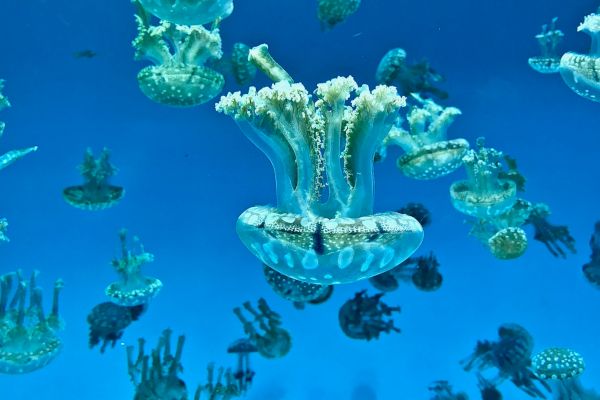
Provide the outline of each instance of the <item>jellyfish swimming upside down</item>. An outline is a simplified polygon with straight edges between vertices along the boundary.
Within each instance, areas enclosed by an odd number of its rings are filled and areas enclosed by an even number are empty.
[[[339,77],[318,85],[313,99],[302,84],[281,81],[258,91],[253,87],[245,96],[238,92],[225,95],[216,106],[217,110],[233,117],[247,136],[270,159],[275,171],[277,194],[276,207],[264,206],[252,207],[242,213],[237,222],[237,231],[242,241],[255,256],[270,267],[283,274],[302,281],[327,285],[352,282],[385,272],[409,257],[419,246],[423,238],[423,230],[418,221],[408,215],[391,212],[373,214],[373,158],[396,118],[398,110],[405,105],[405,98],[398,96],[395,87],[379,86],[372,90],[365,86],[359,88],[352,77]]]

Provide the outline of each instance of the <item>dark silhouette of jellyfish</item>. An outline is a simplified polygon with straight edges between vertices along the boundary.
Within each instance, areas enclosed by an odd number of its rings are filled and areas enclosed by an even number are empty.
[[[251,320],[246,319],[242,312],[241,308],[237,307],[233,310],[235,314],[243,324],[244,331],[248,336],[249,340],[257,347],[259,354],[266,358],[277,358],[285,356],[291,350],[291,337],[287,330],[281,328],[281,316],[270,309],[264,298],[260,298],[258,302],[258,311],[252,307],[251,302],[245,302],[242,307],[252,316]]]
[[[0,373],[11,374],[24,374],[43,368],[57,357],[62,347],[62,343],[57,334],[63,329],[63,323],[59,316],[59,295],[63,285],[62,279],[57,280],[54,285],[51,313],[46,315],[43,308],[42,289],[37,286],[38,271],[33,272],[28,283],[23,277],[21,271],[17,271],[0,276]]]
[[[481,397],[482,400],[503,400],[503,397],[501,393],[497,388],[495,384],[484,378],[482,374],[478,373],[478,387],[480,391]]]
[[[264,264],[263,269],[266,281],[276,294],[285,299],[294,302],[295,307],[300,309],[304,308],[305,303],[316,304],[321,304],[331,297],[333,286],[327,285],[314,284],[297,280],[289,277],[278,272]]]
[[[551,254],[556,257],[566,258],[566,250],[576,254],[575,241],[571,235],[567,226],[561,225],[552,225],[547,219],[551,213],[549,207],[543,203],[538,203],[534,205],[527,222],[535,228],[534,239],[543,243]]]
[[[600,102],[600,10],[585,17],[583,22],[578,26],[577,31],[582,31],[591,36],[592,42],[589,54],[580,54],[572,52],[567,52],[561,57],[559,71],[565,83],[577,94],[589,100]]]
[[[241,397],[244,393],[240,388],[231,370],[220,367],[217,372],[217,376],[215,380],[215,367],[214,363],[209,363],[207,369],[207,384],[199,385],[195,393],[194,400],[230,400],[234,398]],[[207,394],[207,397],[202,396],[203,393]]]
[[[92,150],[88,148],[84,155],[84,160],[79,169],[85,181],[82,185],[71,186],[63,189],[63,196],[67,203],[75,207],[86,210],[99,210],[108,208],[117,204],[124,197],[124,189],[119,186],[114,186],[109,183],[110,178],[116,174],[117,170],[113,164],[109,162],[110,152],[107,148],[103,149],[100,155],[96,160],[93,155]]]
[[[394,322],[391,318],[393,312],[400,312],[400,307],[391,307],[384,303],[381,299],[385,293],[379,293],[372,296],[368,295],[366,290],[357,292],[353,298],[345,302],[340,309],[338,314],[340,327],[346,336],[353,339],[367,340],[378,339],[382,332],[389,333],[393,331],[400,332],[400,329],[394,326]],[[384,317],[390,317],[388,320]]]
[[[440,264],[432,251],[428,256],[413,257],[409,258],[399,265],[391,270],[373,277],[369,278],[369,282],[378,290],[385,292],[395,291],[399,286],[400,281],[411,283],[419,290],[424,291],[434,291],[440,288],[443,281],[443,277],[439,271]]]
[[[125,330],[132,322],[137,320],[141,314],[145,311],[147,305],[139,305],[131,307],[123,306],[110,302],[104,302],[95,306],[86,318],[90,328],[89,335],[89,346],[92,348],[101,343],[100,352],[103,353],[109,344],[114,348],[115,344],[122,336]]]
[[[222,57],[220,32],[216,26],[210,31],[199,25],[185,26],[163,21],[157,26],[150,26],[151,16],[147,13],[140,3],[136,1],[136,19],[138,34],[132,43],[135,50],[135,60],[147,60],[155,64],[144,68],[138,73],[137,78],[140,89],[148,98],[160,104],[177,107],[192,107],[209,101],[220,93],[224,85],[224,78],[222,74],[204,65],[208,61],[212,59],[218,59]]]
[[[342,22],[357,11],[362,0],[318,0],[318,19],[320,20],[322,29],[330,29]]]
[[[393,85],[397,87],[400,94],[408,96],[412,94],[418,94],[424,97],[434,96],[440,99],[447,99],[448,93],[432,85],[445,79],[433,69],[426,60],[415,64],[408,65],[406,60],[407,54],[402,48],[395,48],[388,51],[381,60],[378,65],[375,76],[377,83],[387,85]]]
[[[139,0],[145,9],[157,17],[163,20],[182,25],[201,25],[221,20],[229,16],[232,12],[234,7],[233,0]]]
[[[247,338],[242,338],[229,345],[227,352],[232,354],[236,354],[238,359],[237,366],[233,373],[233,377],[239,390],[238,390],[241,394],[245,394],[250,386],[255,375],[255,373],[250,366],[250,354],[259,351],[254,342]]]
[[[427,388],[433,395],[430,400],[468,400],[468,396],[463,392],[455,393],[453,387],[448,381],[444,380],[438,380],[440,381],[435,381]]]
[[[136,236],[133,242],[138,245],[139,251],[135,253],[127,248],[127,229],[122,229],[119,233],[119,237],[121,245],[121,258],[112,260],[112,265],[121,278],[119,281],[110,284],[105,291],[106,295],[115,303],[124,306],[130,306],[145,305],[149,303],[152,298],[156,296],[162,287],[162,283],[159,279],[145,276],[141,272],[141,266],[154,260],[153,254],[146,252]]]
[[[339,77],[317,86],[314,97],[300,84],[291,84],[284,80],[259,91],[251,90],[247,95],[227,94],[216,106],[217,110],[233,117],[247,136],[269,157],[276,172],[277,207],[261,206],[249,208],[237,219],[237,233],[248,249],[265,264],[285,275],[306,282],[324,285],[354,282],[386,271],[406,259],[419,247],[423,237],[422,227],[413,217],[392,212],[373,214],[373,158],[397,116],[397,111],[405,102],[392,87],[379,86],[372,90],[360,89],[353,79]]]
[[[497,375],[489,380],[492,384],[497,385],[508,379],[516,386],[531,397],[546,399],[545,395],[536,384],[537,381],[549,392],[549,386],[535,375],[530,368],[531,362],[531,355],[534,343],[530,333],[518,324],[503,324],[498,329],[499,341],[478,341],[474,351],[470,356],[460,362],[466,371],[474,370],[479,373],[489,368],[497,368]]]
[[[583,266],[582,270],[586,280],[595,286],[600,288],[600,220],[595,225],[595,230],[590,239],[589,243],[592,253],[590,257],[590,261]]]
[[[413,202],[409,202],[403,207],[396,211],[399,213],[408,215],[416,219],[421,225],[423,227],[430,225],[431,221],[431,214],[429,210],[421,203]]]
[[[551,21],[550,25],[544,24],[540,33],[535,36],[540,46],[541,55],[529,58],[528,60],[529,66],[538,72],[546,74],[559,72],[560,58],[558,47],[564,37],[563,32],[556,28],[556,22],[558,18],[554,17]]]
[[[169,329],[165,329],[162,334],[156,347],[147,355],[144,350],[145,338],[138,339],[138,351],[137,358],[134,358],[134,346],[127,346],[127,357],[128,373],[135,388],[135,395],[134,400],[187,400],[188,396],[186,384],[178,375],[182,369],[181,358],[185,339],[183,335],[178,337],[175,353],[171,353],[171,336],[173,332]]]

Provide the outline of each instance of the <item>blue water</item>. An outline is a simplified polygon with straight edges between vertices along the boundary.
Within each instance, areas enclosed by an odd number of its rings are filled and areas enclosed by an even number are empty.
[[[430,182],[411,181],[401,176],[394,165],[395,153],[376,169],[376,211],[395,210],[411,200],[425,203],[434,216],[418,255],[436,251],[445,281],[440,291],[426,294],[406,285],[385,297],[388,304],[403,306],[395,322],[403,331],[371,342],[348,340],[338,327],[337,310],[354,292],[370,286],[365,282],[337,287],[330,302],[300,312],[269,290],[257,260],[240,243],[234,229],[237,216],[250,205],[274,203],[272,171],[267,159],[245,138],[231,119],[215,112],[212,103],[190,109],[173,109],[150,102],[138,89],[135,75],[145,64],[133,61],[133,6],[126,1],[0,1],[0,77],[6,80],[5,93],[14,105],[0,115],[8,125],[0,143],[2,150],[38,144],[40,150],[0,173],[0,215],[9,219],[11,242],[0,245],[0,272],[38,269],[48,302],[53,279],[61,276],[66,283],[60,311],[66,322],[63,353],[46,368],[24,376],[0,376],[0,399],[132,399],[134,390],[127,376],[124,346],[144,335],[152,345],[165,327],[186,335],[183,377],[191,388],[204,381],[207,362],[234,366],[235,359],[224,351],[229,343],[244,334],[231,308],[264,296],[293,336],[293,349],[287,357],[271,361],[254,356],[255,381],[247,399],[276,400],[349,400],[357,387],[369,386],[379,400],[428,399],[427,384],[444,378],[477,400],[476,376],[463,371],[457,361],[469,355],[478,339],[495,339],[497,326],[508,321],[521,324],[534,335],[537,351],[554,345],[575,348],[588,362],[582,383],[600,389],[599,292],[584,280],[581,267],[589,258],[588,240],[600,215],[599,105],[571,93],[558,75],[543,76],[528,68],[527,58],[539,52],[534,37],[541,25],[558,15],[560,28],[566,33],[563,50],[587,51],[590,39],[575,30],[583,16],[597,9],[597,0],[426,1],[365,0],[357,13],[331,31],[322,32],[316,17],[316,1],[237,0],[234,13],[221,26],[225,50],[238,40],[252,45],[267,42],[274,57],[308,88],[338,75],[353,75],[358,82],[372,84],[378,61],[389,48],[403,47],[414,62],[426,57],[447,79],[442,86],[451,96],[444,104],[459,107],[463,113],[449,131],[451,137],[487,137],[487,143],[514,156],[527,179],[526,198],[550,204],[553,222],[568,224],[577,242],[578,253],[564,260],[553,258],[539,242],[532,242],[525,256],[513,261],[497,261],[469,234],[463,218],[449,203],[448,186],[465,172]],[[94,305],[105,300],[104,287],[116,278],[109,262],[118,252],[117,231],[126,226],[157,258],[145,271],[163,280],[164,288],[143,318],[128,329],[121,344],[102,355],[88,348],[86,315]],[[117,207],[100,212],[84,212],[68,206],[61,197],[61,188],[81,182],[77,167],[87,146],[98,151],[106,145],[119,172],[112,182],[126,187],[126,197]],[[500,388],[507,400],[528,398],[506,381]],[[88,48],[98,53],[94,59],[74,59],[71,53]],[[254,84],[260,87],[270,83],[260,75]],[[238,90],[231,80],[225,90]]]

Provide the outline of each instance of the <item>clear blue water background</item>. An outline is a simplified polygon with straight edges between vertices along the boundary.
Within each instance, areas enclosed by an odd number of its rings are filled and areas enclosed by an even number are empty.
[[[183,377],[191,389],[205,380],[205,366],[210,361],[233,366],[236,359],[224,352],[229,343],[243,334],[231,308],[263,296],[284,318],[284,326],[293,334],[293,349],[287,357],[277,360],[252,359],[257,375],[247,399],[276,400],[349,400],[357,386],[370,385],[379,400],[428,399],[427,386],[432,380],[445,379],[477,400],[476,377],[461,370],[458,361],[471,353],[477,339],[495,339],[497,326],[508,321],[522,324],[535,336],[537,350],[553,345],[572,347],[585,356],[588,366],[582,383],[600,388],[599,291],[584,281],[580,266],[589,259],[588,241],[595,221],[600,218],[600,105],[573,94],[558,76],[541,76],[527,66],[527,58],[539,53],[534,34],[555,15],[566,36],[563,49],[587,52],[590,40],[575,29],[584,16],[598,8],[597,0],[426,1],[365,0],[356,14],[331,31],[322,32],[316,17],[316,1],[237,0],[234,14],[223,22],[221,31],[226,52],[236,40],[255,45],[264,42],[295,79],[311,89],[315,84],[339,75],[351,74],[361,83],[374,84],[374,71],[381,56],[392,47],[404,47],[412,61],[427,58],[447,79],[448,101],[443,104],[459,107],[464,113],[449,130],[452,137],[487,137],[487,143],[516,157],[527,179],[527,199],[547,202],[553,210],[552,222],[569,224],[579,251],[565,260],[553,258],[540,243],[532,242],[526,255],[512,262],[496,261],[469,233],[463,217],[451,207],[447,187],[464,172],[431,182],[414,182],[399,175],[392,158],[376,167],[376,211],[395,210],[409,201],[423,201],[434,214],[419,255],[434,250],[442,265],[444,284],[437,293],[422,293],[407,285],[385,297],[386,302],[404,307],[396,320],[403,331],[369,343],[347,339],[338,327],[337,310],[354,292],[370,286],[365,282],[338,287],[329,303],[299,311],[272,293],[263,279],[260,265],[235,236],[235,218],[250,205],[274,203],[274,185],[270,163],[242,134],[231,119],[215,112],[211,103],[194,109],[174,109],[154,104],[140,93],[135,77],[144,64],[134,61],[130,43],[135,35],[132,5],[125,1],[0,1],[0,77],[7,80],[5,92],[14,106],[0,114],[7,125],[0,149],[39,145],[41,150],[0,173],[0,215],[9,219],[11,242],[0,246],[0,272],[39,269],[48,302],[55,277],[66,280],[61,312],[67,324],[62,355],[45,369],[23,376],[0,376],[1,399],[131,399],[134,393],[126,372],[125,351],[121,345],[103,355],[88,349],[86,315],[94,305],[105,300],[103,288],[116,277],[108,262],[118,253],[118,229],[128,227],[157,258],[145,271],[160,278],[166,285],[145,316],[127,330],[122,343],[134,344],[140,335],[154,344],[164,327],[186,335]],[[88,145],[97,151],[108,146],[120,171],[113,182],[126,187],[126,198],[115,208],[93,214],[69,207],[60,196],[63,187],[81,182],[76,167]],[[526,395],[506,383],[500,387],[507,400],[526,399]],[[90,48],[99,54],[93,59],[73,59],[72,52]],[[256,86],[269,84],[265,77],[258,77]],[[230,79],[227,90],[238,90]]]

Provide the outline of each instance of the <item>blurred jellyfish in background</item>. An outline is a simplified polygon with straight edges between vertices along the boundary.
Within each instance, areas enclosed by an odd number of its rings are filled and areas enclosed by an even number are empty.
[[[419,290],[429,292],[438,290],[441,286],[443,281],[443,277],[439,271],[439,263],[433,252],[427,256],[413,257],[409,258],[394,268],[384,273],[369,278],[369,282],[378,290],[385,292],[395,291],[399,286],[399,281],[411,283]]]
[[[399,122],[392,127],[378,152],[381,157],[385,157],[387,147],[393,145],[401,147],[406,153],[397,160],[397,166],[406,177],[423,180],[435,179],[450,174],[462,165],[462,160],[470,144],[464,139],[447,140],[447,130],[457,116],[461,114],[459,109],[452,107],[443,107],[437,104],[432,100],[423,99],[418,96],[413,96],[419,105],[412,108],[407,117],[408,125],[408,130],[405,130]]]
[[[100,351],[103,354],[109,343],[113,349],[117,341],[120,340],[125,330],[132,322],[137,320],[146,309],[146,305],[139,305],[130,307],[126,306],[122,306],[111,302],[103,302],[93,307],[93,308],[86,318],[89,325],[89,347],[93,349],[96,345],[101,344]]]
[[[137,357],[134,357],[134,346],[127,346],[127,358],[128,374],[135,388],[135,400],[188,400],[186,383],[177,375],[182,371],[181,359],[185,337],[179,335],[174,355],[171,351],[171,336],[173,332],[169,329],[165,329],[162,334],[156,347],[152,349],[151,354],[146,354],[144,348],[146,342],[144,338],[138,339],[138,350]]]
[[[600,288],[600,220],[595,225],[595,230],[590,239],[589,243],[592,253],[590,257],[590,261],[583,266],[582,270],[586,280],[592,284],[596,287]]]
[[[432,85],[445,79],[430,66],[428,61],[422,61],[416,64],[408,65],[406,59],[407,55],[404,49],[399,48],[395,48],[388,51],[380,61],[377,68],[375,77],[378,84],[388,85],[397,87],[400,94],[408,96],[412,94],[417,94],[424,98],[433,96],[443,100],[448,97],[448,93]]]
[[[395,88],[379,86],[371,91],[365,85],[360,89],[352,77],[339,77],[317,86],[314,97],[300,83],[292,84],[284,80],[257,91],[252,87],[248,94],[231,93],[223,97],[216,106],[217,110],[233,117],[250,140],[267,155],[275,169],[277,196],[276,207],[262,206],[252,207],[240,215],[237,224],[238,235],[247,248],[265,264],[281,273],[298,280],[324,285],[354,282],[386,271],[409,257],[419,246],[423,237],[422,227],[413,217],[391,212],[373,214],[373,158],[406,99],[397,96]]]
[[[252,370],[250,364],[250,353],[254,353],[258,351],[258,349],[251,339],[247,338],[243,338],[235,341],[228,346],[227,353],[234,354],[237,356],[237,365],[233,374],[233,378],[236,382],[236,385],[240,394],[245,394],[248,390],[252,382],[256,372]]]
[[[0,276],[0,373],[11,374],[24,374],[43,368],[57,357],[62,347],[62,342],[57,334],[63,329],[63,323],[59,316],[59,295],[64,283],[59,278],[54,285],[52,307],[49,316],[44,313],[41,288],[37,286],[37,271],[33,272],[28,283],[23,277],[21,271],[17,271]]]
[[[116,174],[117,168],[109,161],[110,155],[110,151],[106,148],[103,149],[100,155],[97,159],[93,155],[92,150],[88,148],[84,155],[84,162],[78,167],[84,179],[83,185],[69,186],[63,190],[63,198],[71,205],[77,208],[88,210],[100,210],[112,207],[117,204],[124,197],[124,190],[122,187],[113,185],[109,182],[110,178]]]
[[[250,83],[255,78],[257,70],[255,66],[249,61],[249,54],[250,48],[245,43],[234,43],[231,57],[232,71],[237,84],[242,86]]]
[[[428,391],[432,392],[433,397],[430,398],[430,400],[468,400],[467,394],[463,392],[455,393],[453,388],[451,384],[447,381],[443,380],[435,381],[428,387]]]
[[[230,369],[219,368],[215,377],[215,363],[209,363],[207,369],[207,383],[199,385],[195,393],[194,400],[228,400],[242,396],[246,393],[241,390],[233,374]],[[203,396],[202,394],[207,394],[207,396]]]
[[[296,309],[303,309],[306,303],[313,304],[322,304],[330,298],[333,292],[333,286],[316,284],[300,281],[289,277],[278,272],[266,265],[263,265],[263,271],[267,282],[276,294],[285,299],[293,302]]]
[[[562,77],[566,84],[577,94],[589,100],[600,102],[600,9],[596,12],[585,17],[583,22],[578,26],[577,31],[586,33],[591,36],[592,42],[589,54],[580,54],[572,52],[567,52],[561,57],[559,70]]]
[[[143,246],[137,237],[134,237],[134,242],[140,250],[135,253],[127,247],[127,229],[122,229],[119,233],[119,237],[121,245],[121,258],[112,260],[112,265],[119,275],[120,280],[109,285],[105,291],[106,295],[116,304],[129,307],[148,304],[152,298],[156,296],[162,287],[162,283],[159,279],[145,276],[141,272],[142,265],[154,261],[154,255],[145,251]]]
[[[361,0],[318,0],[318,17],[321,22],[322,29],[330,29],[347,19],[348,17],[356,12],[360,6]]]
[[[556,400],[599,400],[600,396],[592,390],[585,389],[582,385],[579,378],[585,369],[585,365],[583,357],[578,353],[567,348],[549,348],[537,354],[532,358],[532,366],[533,370],[539,379],[549,383],[552,387],[553,398]]]
[[[534,374],[530,367],[532,350],[534,345],[533,339],[527,330],[517,324],[502,324],[498,330],[499,340],[495,341],[482,340],[477,342],[474,352],[460,363],[466,371],[474,371],[482,374],[491,367],[497,370],[497,374],[490,378],[485,377],[492,385],[498,385],[508,379],[517,387],[532,397],[546,399],[543,389],[550,391],[549,385]],[[542,390],[536,383],[540,383]]]
[[[340,309],[338,314],[340,327],[346,336],[353,339],[366,340],[379,339],[380,333],[400,332],[400,329],[395,326],[392,317],[393,312],[400,312],[400,307],[390,307],[382,301],[383,293],[379,293],[372,296],[368,295],[366,290],[357,292],[353,298],[345,302]]]
[[[251,318],[247,319],[244,315],[242,309],[238,307],[234,308],[234,312],[243,325],[244,332],[248,335],[250,342],[256,346],[259,354],[266,358],[279,358],[287,355],[291,348],[291,337],[288,331],[281,327],[282,321],[280,315],[271,310],[264,299],[260,298],[258,302],[258,311],[253,307],[250,302],[245,302],[242,307],[250,314]]]
[[[424,228],[431,224],[431,212],[421,203],[413,202],[409,202],[404,206],[396,211],[401,214],[406,214],[416,219],[421,225]]]
[[[201,25],[224,19],[232,13],[234,7],[233,0],[140,0],[140,2],[146,10],[162,20],[181,25]]]
[[[567,250],[576,254],[575,241],[571,235],[567,226],[561,225],[554,225],[549,223],[547,219],[551,214],[549,206],[543,203],[536,203],[533,208],[526,222],[534,227],[534,239],[543,243],[553,256],[565,258]]]
[[[485,378],[480,374],[478,374],[478,387],[480,391],[481,397],[482,400],[502,400],[503,398],[501,392],[497,389],[496,385]]]
[[[550,25],[544,24],[540,33],[535,36],[540,46],[541,55],[529,58],[528,60],[529,66],[538,72],[546,74],[555,73],[559,72],[560,58],[558,51],[558,45],[562,42],[564,35],[562,31],[556,28],[556,22],[558,18],[554,17],[551,21]]]
[[[151,61],[153,65],[145,67],[138,73],[137,78],[140,89],[150,99],[161,104],[177,107],[192,107],[209,101],[220,93],[224,85],[224,78],[222,74],[204,65],[208,61],[212,59],[218,59],[222,57],[220,32],[216,26],[209,30],[200,25],[178,25],[162,20],[158,26],[150,25],[151,16],[147,13],[139,2],[135,2],[137,11],[135,16],[138,34],[132,43],[135,50],[135,59]]]

